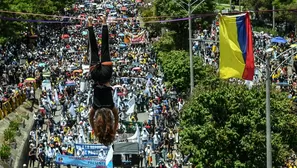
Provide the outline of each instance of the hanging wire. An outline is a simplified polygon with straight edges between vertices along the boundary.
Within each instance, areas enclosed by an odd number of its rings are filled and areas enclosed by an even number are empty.
[[[155,20],[141,22],[144,23],[161,23],[174,22],[185,21],[189,19],[189,17],[179,18],[175,18],[178,16],[154,16],[150,17],[140,17],[146,19],[151,18]],[[76,17],[63,16],[55,15],[38,14],[32,13],[19,12],[9,11],[0,10],[0,13],[16,14],[23,15],[40,16],[44,16],[54,18],[67,18],[80,20],[84,20],[84,18]],[[251,13],[260,13],[277,12],[282,11],[293,12],[297,12],[297,9],[279,9],[275,10],[262,10],[250,11],[236,12],[224,13],[221,15],[230,15],[243,14],[248,12]],[[28,22],[32,22],[51,23],[70,23],[68,22],[53,20],[31,20],[15,18],[5,17],[0,17],[1,20],[13,21]],[[219,14],[215,12],[210,13],[196,14],[191,15],[191,19],[208,17],[212,16],[216,16]],[[124,18],[126,19],[135,19],[138,17],[127,17],[129,18]],[[117,18],[114,20],[122,20],[123,18]],[[161,18],[158,21],[157,18]],[[165,19],[166,20],[161,20],[161,19]],[[174,18],[176,19],[171,19]]]

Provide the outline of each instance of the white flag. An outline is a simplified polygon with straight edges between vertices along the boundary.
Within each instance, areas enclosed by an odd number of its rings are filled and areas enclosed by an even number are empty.
[[[54,89],[55,99],[57,105],[59,103],[59,99],[58,94],[56,89]]]
[[[112,162],[113,156],[113,149],[111,145],[109,148],[109,150],[106,157],[106,165],[107,167],[110,162],[111,160]]]
[[[90,103],[91,91],[90,89],[88,92],[87,105],[91,104]]]
[[[118,103],[117,105],[118,100],[117,102],[118,99],[117,90],[115,87],[113,98],[113,102],[114,102],[116,107],[118,108]]]
[[[135,104],[135,98],[134,97],[130,99],[128,103],[129,108]]]
[[[126,113],[128,115],[134,113],[135,104],[133,104],[128,110]]]
[[[74,117],[75,116],[76,116],[74,105],[74,103],[71,103],[71,105],[69,109],[70,114]]]
[[[136,128],[137,130],[136,134],[137,138],[137,142],[140,143],[140,132],[138,124],[136,124]]]

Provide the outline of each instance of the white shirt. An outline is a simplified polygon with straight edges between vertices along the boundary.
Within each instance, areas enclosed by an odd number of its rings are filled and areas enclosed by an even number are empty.
[[[55,156],[55,150],[51,148],[49,148],[47,152],[47,156],[50,158],[56,157]]]
[[[143,128],[142,135],[142,139],[143,141],[147,141],[148,139],[148,133],[146,129],[147,128]]]
[[[90,126],[88,126],[88,132],[91,133],[92,131],[92,127]]]
[[[159,144],[159,142],[158,135],[156,133],[153,137],[153,140],[154,144]]]
[[[151,149],[147,147],[146,148],[145,150],[146,156],[150,156],[151,154]]]
[[[150,112],[148,119],[149,120],[153,120],[153,118],[154,112]]]

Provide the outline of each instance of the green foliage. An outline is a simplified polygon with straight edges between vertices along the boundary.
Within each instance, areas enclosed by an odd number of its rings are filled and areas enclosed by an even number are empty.
[[[186,104],[183,109],[181,117],[181,125],[182,129],[180,134],[181,138],[181,147],[183,152],[188,153],[191,151],[193,154],[192,163],[198,167],[245,167],[249,168],[254,167],[263,167],[266,163],[266,159],[265,126],[266,122],[265,117],[265,92],[264,88],[255,88],[248,90],[245,86],[229,83],[218,79],[207,86],[203,80],[197,84],[193,95],[190,100]],[[281,165],[291,149],[295,149],[297,142],[297,138],[294,131],[297,129],[297,116],[290,111],[291,104],[286,95],[275,91],[271,91],[272,135],[273,159],[273,164],[276,168]]]
[[[170,86],[175,86],[180,92],[184,92],[188,91],[190,82],[190,60],[188,52],[184,51],[176,50],[171,50],[173,51],[165,52],[159,52],[158,55],[159,60],[160,58],[161,64],[163,69],[166,82],[168,82]],[[203,79],[207,77],[210,77],[207,79],[211,80],[214,73],[214,69],[212,67],[208,66],[203,66],[203,63],[200,57],[195,56],[193,62],[195,83],[197,83]],[[207,80],[204,81],[207,82]]]
[[[253,31],[261,32],[262,31],[266,33],[271,34],[275,36],[279,34],[274,30],[272,28],[258,27],[253,27]]]
[[[230,0],[218,0],[219,3],[225,4],[229,4],[230,2]]]
[[[175,42],[173,36],[177,33],[170,31],[172,32],[167,32],[162,36],[161,37],[158,41],[153,44],[155,51],[160,52],[160,51],[167,52],[168,52],[175,49]]]
[[[4,159],[2,160],[7,159],[8,159],[11,154],[11,149],[8,145],[4,144],[3,144],[0,149],[0,155],[1,159]]]
[[[21,12],[39,14],[48,14],[50,15],[55,14],[59,14],[59,10],[60,12],[65,6],[70,4],[74,2],[74,0],[72,0],[65,2],[61,0],[12,0],[14,1],[8,0],[4,0],[0,1],[1,10],[17,12]],[[33,26],[33,24],[24,22],[10,21],[0,20],[0,33],[1,31],[0,39],[0,43],[2,42],[3,43],[9,39],[13,39],[22,37],[22,32],[30,31],[25,28]],[[39,19],[53,20],[56,18],[52,18],[41,16],[27,15],[20,15],[4,13],[1,13],[3,18],[4,17],[10,18],[33,19]]]
[[[152,7],[146,9],[142,9],[142,14],[145,22],[155,20],[168,20],[177,18],[181,18],[188,17],[188,13],[186,4],[183,4],[188,1],[180,0],[155,0]],[[173,39],[175,39],[176,49],[183,49],[188,50],[188,21],[181,21],[179,22],[157,23],[147,24],[152,32],[159,32],[163,28],[167,30],[176,32]],[[192,9],[195,9],[192,14],[210,13],[214,11],[216,6],[215,1],[211,0],[206,0],[198,6],[197,6],[199,2],[192,6]],[[192,29],[197,29],[199,23],[203,26],[207,26],[215,17],[204,17],[203,19],[197,18],[199,19],[192,19],[193,25]],[[154,16],[159,18],[152,18]],[[175,3],[179,1],[181,3]],[[149,16],[150,18],[144,18]]]
[[[20,123],[17,121],[11,121],[9,125],[9,128],[14,131],[17,131],[19,129]]]
[[[12,142],[14,139],[16,135],[16,132],[10,128],[6,129],[4,131],[4,140],[7,141]]]
[[[246,1],[242,1],[245,10],[255,11],[258,10],[272,10],[272,6],[274,5],[276,10],[278,10],[279,11],[275,12],[276,16],[275,18],[277,23],[278,22],[283,23],[283,22],[287,22],[296,23],[297,19],[296,21],[295,13],[291,11],[287,11],[285,10],[296,9],[297,6],[296,1],[297,0],[250,0]],[[267,21],[272,21],[272,13],[270,12],[257,12],[256,14],[255,12],[256,18],[257,20],[262,21],[265,26],[267,27]]]

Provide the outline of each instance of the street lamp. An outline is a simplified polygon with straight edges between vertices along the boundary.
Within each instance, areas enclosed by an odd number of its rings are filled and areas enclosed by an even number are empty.
[[[194,10],[204,2],[206,0],[203,0],[192,9],[192,6],[200,0],[196,0],[192,3],[191,4],[191,0],[187,3],[183,1],[179,2],[176,0],[174,0],[180,7],[187,11],[188,11],[188,20],[189,24],[188,28],[189,34],[189,45],[190,63],[190,86],[191,94],[193,93],[194,87],[194,77],[193,60],[192,43],[192,27],[191,16]],[[187,6],[187,8],[186,9],[183,5]]]

